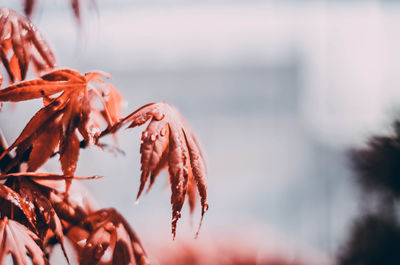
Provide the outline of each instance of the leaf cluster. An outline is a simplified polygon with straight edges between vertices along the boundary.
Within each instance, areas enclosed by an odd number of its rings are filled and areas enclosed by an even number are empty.
[[[0,13],[0,49],[3,66],[9,76],[9,86],[0,89],[0,102],[17,102],[40,99],[44,105],[33,116],[13,143],[9,147],[4,139],[0,138],[0,180],[5,181],[0,186],[0,244],[0,262],[10,254],[15,264],[26,264],[29,257],[34,264],[48,264],[48,257],[54,244],[60,243],[68,263],[69,259],[64,247],[64,238],[68,237],[74,244],[80,264],[148,264],[146,254],[137,235],[122,216],[114,209],[99,209],[90,204],[81,192],[74,193],[74,179],[95,179],[99,176],[84,178],[75,175],[81,149],[90,146],[104,147],[101,138],[111,134],[116,135],[122,127],[132,128],[149,123],[142,134],[141,151],[141,174],[137,200],[148,182],[149,191],[162,169],[168,169],[171,192],[172,218],[171,222],[173,238],[176,234],[176,228],[186,197],[192,213],[199,196],[201,207],[200,228],[204,214],[207,210],[206,166],[203,154],[196,136],[179,111],[174,107],[164,102],[152,103],[143,106],[125,117],[121,115],[120,106],[123,99],[118,90],[106,81],[110,76],[102,71],[83,73],[70,69],[55,69],[55,60],[50,48],[39,32],[28,19],[9,9],[1,8]],[[40,172],[40,168],[52,157],[59,157],[62,174]],[[25,81],[30,62],[34,65],[38,73],[45,71],[40,77]],[[36,1],[25,1],[26,12],[30,13]],[[79,19],[79,1],[71,1],[75,11]],[[58,187],[60,182],[66,184],[62,190]],[[16,242],[14,236],[19,236],[22,241]]]

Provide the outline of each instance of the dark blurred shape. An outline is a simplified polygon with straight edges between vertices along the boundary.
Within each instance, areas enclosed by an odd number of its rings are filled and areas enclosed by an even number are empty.
[[[345,245],[342,252],[339,256],[339,264],[346,265],[351,265],[355,264],[360,265],[396,265],[400,264],[400,225],[393,215],[386,216],[372,215],[368,215],[360,218],[354,224],[349,241]]]
[[[348,240],[341,249],[338,258],[338,263],[342,265],[373,265],[377,264],[384,265],[391,265],[400,264],[400,224],[396,214],[396,204],[400,198],[400,121],[395,121],[393,125],[394,133],[388,136],[375,136],[371,138],[365,148],[354,149],[349,152],[355,179],[362,189],[363,194],[361,205],[364,211],[363,215],[357,218],[354,223]]]
[[[38,0],[24,0],[23,3],[23,7],[25,15],[29,18],[31,18],[37,4]],[[81,25],[81,5],[80,0],[70,0],[70,4],[74,15],[79,25],[80,23]],[[97,8],[96,0],[90,0],[89,3],[98,13]]]
[[[26,15],[26,16],[30,18],[32,15],[34,8],[35,4],[35,0],[25,0],[24,3],[24,12]]]
[[[394,135],[390,136],[374,136],[369,140],[367,148],[363,149],[357,149],[351,150],[350,154],[352,162],[352,165],[355,171],[355,176],[359,183],[365,190],[367,192],[375,191],[383,195],[390,197],[400,198],[400,121],[395,121],[393,126],[394,128]]]

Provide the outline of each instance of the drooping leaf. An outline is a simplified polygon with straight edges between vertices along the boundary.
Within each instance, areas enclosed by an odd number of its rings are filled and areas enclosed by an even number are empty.
[[[30,62],[34,64],[40,62],[39,68],[46,68],[43,70],[49,70],[55,67],[55,58],[48,44],[34,25],[27,18],[20,15],[16,12],[10,9],[4,8],[0,8],[0,54],[3,65],[7,71],[11,82],[12,83],[17,80],[24,80],[26,76]],[[29,13],[33,11],[34,1],[30,0],[25,0],[25,11]],[[37,60],[31,60],[34,56]]]
[[[197,190],[196,183],[194,179],[193,174],[189,174],[188,187],[187,194],[189,206],[190,207],[190,211],[192,214],[196,206],[196,194]]]
[[[110,208],[97,211],[87,216],[83,221],[80,226],[70,230],[68,236],[76,245],[76,247],[79,251],[79,258],[80,265],[92,265],[96,264],[111,265],[144,265],[149,264],[147,260],[146,254],[138,237],[123,217],[114,209]],[[104,255],[106,251],[110,253],[110,259],[106,261]]]
[[[106,130],[103,134],[116,131],[125,124],[130,123],[129,128],[138,126],[150,121],[147,127],[142,134],[142,143],[140,148],[141,156],[141,181],[137,197],[139,198],[150,176],[150,188],[160,170],[167,166],[170,177],[171,188],[172,220],[172,233],[175,238],[176,226],[186,195],[190,197],[190,205],[194,208],[193,196],[197,196],[190,185],[195,182],[199,193],[202,210],[201,214],[203,218],[205,212],[208,208],[207,199],[206,174],[206,167],[202,152],[197,140],[194,134],[178,110],[164,102],[158,103],[150,103],[140,108],[117,123],[110,130]]]
[[[0,252],[0,264],[6,264],[9,255],[11,255],[14,263],[14,265],[27,265],[31,261],[33,265],[44,265],[49,264],[41,248],[38,246],[39,238],[32,232],[26,227],[16,221],[10,220],[5,216],[0,222],[0,241],[1,245]]]
[[[72,132],[72,136],[67,134],[65,138],[63,138],[60,144],[60,157],[61,167],[63,172],[66,176],[71,177],[73,176],[76,169],[77,162],[78,160],[80,147],[80,143],[76,134]],[[69,189],[72,179],[70,179],[66,181],[66,192]]]

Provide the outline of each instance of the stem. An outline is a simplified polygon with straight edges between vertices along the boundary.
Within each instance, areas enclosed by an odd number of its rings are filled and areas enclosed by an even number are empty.
[[[103,176],[96,175],[94,176],[87,177],[67,176],[56,174],[41,173],[29,172],[20,172],[18,173],[12,173],[8,174],[0,175],[0,180],[9,179],[7,178],[14,177],[28,177],[33,179],[54,180],[67,180],[65,179],[88,180],[102,178]]]

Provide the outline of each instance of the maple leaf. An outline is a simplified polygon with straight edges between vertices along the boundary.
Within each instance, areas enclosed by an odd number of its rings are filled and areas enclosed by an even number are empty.
[[[0,196],[19,208],[24,214],[29,223],[33,229],[34,232],[38,234],[45,246],[48,243],[50,239],[54,237],[61,245],[64,255],[69,263],[68,257],[64,248],[63,231],[62,224],[49,198],[51,189],[38,184],[34,182],[27,176],[20,175],[19,178],[8,179],[6,184],[14,187],[14,190],[6,186],[1,187],[0,191]],[[14,216],[15,220],[23,223],[24,220]],[[10,217],[13,217],[14,211],[11,211]],[[8,194],[3,196],[6,191]],[[2,211],[5,207],[1,207]]]
[[[141,177],[139,190],[137,196],[138,199],[150,177],[149,185],[148,189],[150,189],[160,171],[167,166],[170,177],[171,188],[172,220],[172,233],[174,238],[176,233],[176,226],[186,195],[189,196],[189,203],[192,211],[195,205],[194,201],[195,193],[194,184],[195,182],[201,199],[202,212],[201,213],[202,219],[206,210],[208,209],[207,198],[206,175],[206,166],[202,152],[195,135],[185,121],[183,117],[176,108],[163,102],[158,103],[151,103],[143,106],[117,123],[109,130],[104,132],[104,134],[118,130],[123,125],[130,122],[129,129],[143,124],[150,121],[147,127],[142,134],[142,143],[140,148],[141,158]],[[199,227],[200,228],[202,221],[201,219]]]
[[[81,265],[103,264],[122,265],[132,264],[143,265],[149,264],[147,260],[146,254],[138,237],[123,217],[113,208],[98,210],[89,215],[82,221],[80,225],[71,228],[67,235],[71,239],[79,253],[79,261]],[[104,256],[107,251],[111,255]]]
[[[6,264],[9,255],[11,255],[14,265],[24,265],[29,264],[29,259],[33,265],[42,265],[49,264],[42,250],[37,243],[39,239],[33,232],[23,225],[17,222],[4,217],[0,222],[0,240],[1,244],[0,253],[0,264]]]
[[[12,84],[16,80],[24,80],[27,74],[29,63],[32,62],[37,71],[49,70],[55,67],[55,58],[48,44],[38,30],[30,21],[30,20],[7,8],[0,8],[0,55],[2,63],[5,68]]]
[[[102,84],[100,77],[107,76],[103,73],[93,72],[82,75],[78,72],[68,69],[54,71],[44,75],[39,79],[21,82],[0,90],[0,101],[11,101],[15,102],[39,98],[43,98],[45,106],[35,114],[25,127],[18,138],[0,155],[0,160],[16,147],[16,155],[14,163],[10,163],[9,168],[13,167],[16,162],[17,164],[26,152],[30,152],[28,163],[28,171],[35,171],[48,160],[58,147],[60,158],[61,167],[65,176],[72,177],[75,171],[81,146],[78,136],[79,131],[86,144],[94,142],[94,136],[101,133],[100,124],[94,121],[93,114],[97,113],[102,117],[101,111],[103,111],[108,127],[111,127],[119,115],[118,103],[115,99],[117,91],[115,88],[107,90],[108,84]],[[103,105],[103,110],[99,110],[94,99],[99,99]],[[113,109],[107,110],[111,103]],[[98,86],[93,85],[95,81]]]

